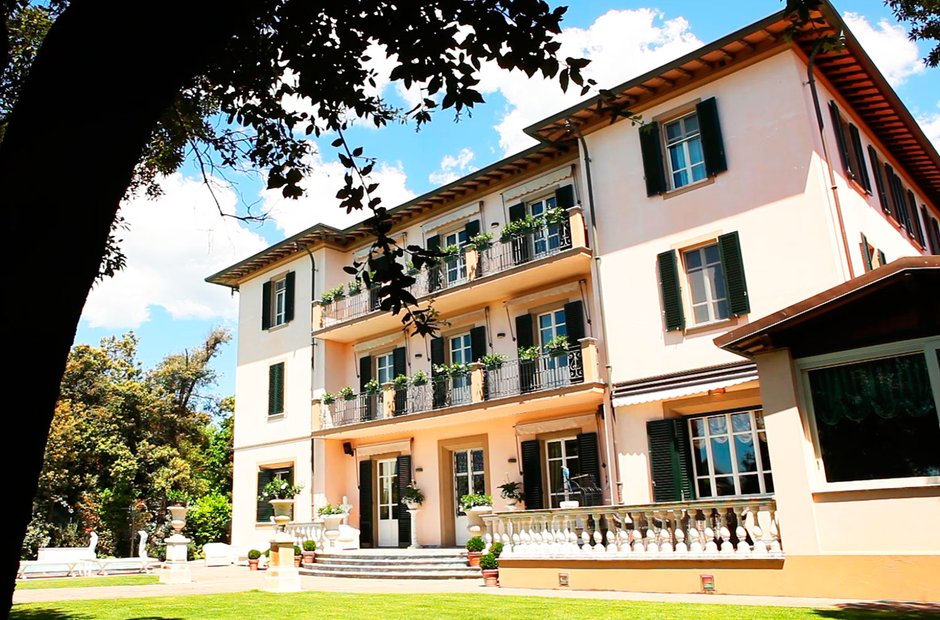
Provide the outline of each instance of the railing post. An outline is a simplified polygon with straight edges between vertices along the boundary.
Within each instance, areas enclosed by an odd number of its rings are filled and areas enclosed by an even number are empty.
[[[570,233],[571,237],[572,247],[587,247],[587,241],[586,228],[584,220],[582,208],[579,206],[568,207],[569,225]]]
[[[482,363],[478,362],[474,362],[469,364],[471,384],[471,402],[476,403],[484,401],[484,383],[485,379],[484,374],[484,367]]]
[[[600,375],[598,366],[597,339],[592,337],[586,337],[580,339],[583,374],[583,381],[587,383],[600,381]]]
[[[314,431],[324,428],[325,424],[324,414],[322,408],[322,404],[320,399],[312,399],[311,404],[311,429]]]
[[[324,310],[319,300],[312,301],[311,312],[311,325],[313,330],[321,329],[323,326],[323,316]]]
[[[473,281],[479,277],[478,271],[479,259],[479,254],[475,247],[465,247],[464,256],[467,273],[467,277],[468,281]]]
[[[386,382],[381,385],[382,391],[382,418],[390,418],[394,416],[395,406],[395,388],[393,382]]]

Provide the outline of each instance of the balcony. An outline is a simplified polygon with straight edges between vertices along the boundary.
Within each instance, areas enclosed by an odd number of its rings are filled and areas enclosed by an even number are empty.
[[[596,342],[594,338],[583,338],[577,346],[558,356],[542,356],[528,360],[507,360],[498,368],[485,369],[481,363],[470,364],[466,373],[430,377],[426,383],[396,387],[393,383],[385,383],[378,394],[357,394],[346,400],[338,399],[328,405],[314,400],[314,420],[319,433],[332,434],[344,428],[407,422],[438,415],[516,406],[521,396],[526,400],[564,393],[581,392],[579,399],[576,393],[567,404],[578,407],[582,400],[599,400],[604,392],[598,377]]]
[[[512,559],[536,560],[577,559],[604,560],[697,560],[782,559],[783,555],[774,499],[768,495],[745,498],[704,500],[676,503],[663,503],[635,506],[602,506],[532,511],[504,512],[484,516],[487,543],[498,541],[505,544],[500,561]]]
[[[443,260],[440,265],[415,273],[416,282],[409,289],[423,306],[433,297],[435,309],[444,314],[472,305],[490,302],[589,273],[591,253],[586,246],[584,222],[580,207],[568,209],[568,220],[527,233],[504,242],[496,242],[484,250],[463,247],[458,255]],[[358,294],[334,300],[326,306],[315,300],[312,306],[312,329],[315,336],[341,342],[352,342],[371,335],[400,328],[400,318],[379,310],[380,300],[375,290],[364,290]],[[527,274],[525,278],[512,279],[510,276],[523,271]]]

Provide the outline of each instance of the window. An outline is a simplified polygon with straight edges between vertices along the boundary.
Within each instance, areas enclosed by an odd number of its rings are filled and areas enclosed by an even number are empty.
[[[446,233],[434,235],[426,239],[426,246],[429,251],[444,252],[448,247],[455,246],[461,249],[457,256],[432,267],[428,271],[428,288],[430,292],[465,282],[467,278],[467,270],[466,259],[463,249],[471,238],[480,233],[480,220],[476,219],[467,222],[463,228]]]
[[[736,231],[718,237],[716,243],[680,250],[684,278],[679,277],[679,253],[674,249],[659,254],[657,260],[665,326],[668,332],[685,329],[687,309],[695,325],[702,325],[750,313],[750,307],[739,237]],[[683,278],[689,288],[688,298],[684,300],[682,288]]]
[[[449,338],[449,352],[451,364],[468,364],[474,361],[472,347],[471,334],[469,332],[454,336]],[[470,393],[471,382],[469,374],[457,374],[452,377],[453,403],[464,403],[471,401],[471,391]]]
[[[257,494],[258,498],[256,508],[256,521],[260,523],[268,523],[273,515],[273,508],[269,501],[260,499],[262,491],[267,484],[278,477],[285,480],[292,485],[294,481],[294,470],[293,466],[280,467],[262,468],[258,471],[257,478]]]
[[[462,251],[456,257],[446,261],[445,266],[446,284],[451,285],[466,280],[467,274],[466,258]],[[462,249],[466,245],[468,238],[465,228],[445,235],[445,248],[449,248],[455,246]]]
[[[864,152],[859,130],[854,124],[848,122],[842,117],[838,107],[834,101],[830,101],[830,112],[840,158],[842,165],[847,177],[860,185],[869,194],[873,193],[868,171],[865,165]]]
[[[545,376],[545,381],[550,384],[564,385],[568,383],[568,372],[551,373],[550,370],[568,367],[568,358],[566,354],[557,356],[547,355],[547,345],[555,338],[563,336],[567,337],[567,318],[564,308],[537,315],[537,323],[539,344],[543,353],[542,362],[545,371],[548,371]]]
[[[696,492],[698,497],[739,496],[774,492],[769,455],[762,411],[754,410],[709,415],[688,420]]]
[[[549,223],[536,230],[532,236],[533,256],[539,258],[559,249],[564,243],[562,226],[557,223]],[[548,212],[556,207],[556,197],[552,195],[528,204],[529,212],[535,218],[545,217]],[[567,244],[570,245],[570,239]]]
[[[545,441],[546,463],[548,475],[550,508],[558,508],[560,502],[567,499],[580,500],[580,495],[574,494],[566,498],[564,481],[563,468],[567,467],[570,477],[576,476],[580,474],[578,447],[577,437],[569,437],[561,439]],[[569,485],[569,492],[573,490]]]
[[[640,142],[648,196],[658,195],[696,183],[727,170],[727,165],[715,97],[698,103],[694,108],[679,116],[662,122],[653,121],[642,126],[640,130]]]
[[[816,437],[819,457],[827,482],[841,482],[940,476],[940,420],[938,416],[938,395],[940,391],[940,339],[930,339],[922,346],[902,345],[882,349],[882,356],[847,354],[833,360],[831,356],[819,358],[820,362],[810,360],[802,363],[805,375],[804,383]]]
[[[262,291],[262,329],[265,330],[285,324],[294,319],[294,302],[295,272],[288,272],[282,276],[264,283]]]
[[[393,353],[375,356],[376,364],[376,377],[380,386],[393,380],[395,376],[395,366]]]
[[[284,413],[284,374],[285,364],[281,362],[270,366],[269,367],[268,411],[268,415],[278,415]]]

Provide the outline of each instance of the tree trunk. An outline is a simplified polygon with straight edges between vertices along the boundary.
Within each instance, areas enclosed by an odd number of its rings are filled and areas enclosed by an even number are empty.
[[[87,294],[97,275],[110,227],[141,152],[161,114],[188,80],[205,68],[213,53],[220,52],[240,21],[246,19],[248,0],[176,0],[125,2],[73,0],[46,37],[0,145],[0,196],[8,217],[12,218],[3,252],[11,279],[7,292],[8,324],[7,355],[18,371],[5,374],[3,381],[9,401],[11,442],[17,447],[3,451],[4,470],[12,481],[12,520],[2,538],[3,610],[9,612],[22,543],[29,520],[61,377]],[[14,305],[22,298],[28,307]]]

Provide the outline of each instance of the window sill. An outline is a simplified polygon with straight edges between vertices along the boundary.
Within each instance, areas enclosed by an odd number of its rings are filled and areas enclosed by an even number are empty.
[[[713,331],[719,329],[726,329],[737,325],[740,317],[734,316],[727,319],[694,325],[695,326],[687,327],[682,331],[686,335],[693,335]]]
[[[681,195],[699,188],[705,186],[713,184],[715,181],[715,176],[709,176],[704,179],[686,185],[679,188],[670,190],[662,194],[661,197],[665,200]]]
[[[925,489],[940,489],[940,476],[926,476],[919,477],[840,482],[830,483],[822,483],[811,490],[814,497],[842,493],[851,493],[884,490]]]
[[[270,326],[267,330],[262,330],[269,333],[278,331],[283,329],[290,325],[291,321],[287,321],[278,325],[274,325]]]
[[[279,421],[283,420],[286,416],[286,414],[284,413],[279,413],[277,414],[268,414],[267,419],[267,421],[271,422],[274,421]]]

